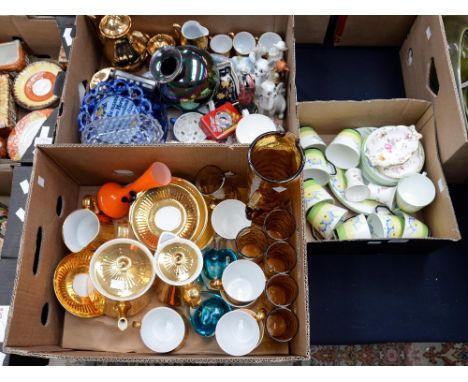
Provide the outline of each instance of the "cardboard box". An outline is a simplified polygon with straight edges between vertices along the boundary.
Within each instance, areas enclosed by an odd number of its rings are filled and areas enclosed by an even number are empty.
[[[450,58],[443,20],[442,16],[418,16],[400,51],[402,69],[406,92],[408,97],[424,99],[433,103],[439,149],[446,177],[450,183],[468,183],[468,132],[461,99],[460,99]],[[465,17],[468,23],[468,16]]]
[[[295,122],[295,118],[292,113],[295,109],[296,98],[295,89],[295,65],[293,27],[293,16],[132,16],[132,28],[147,33],[151,36],[157,33],[164,33],[173,34],[173,24],[177,23],[181,25],[188,20],[195,19],[208,28],[212,36],[221,33],[248,31],[258,37],[263,33],[269,31],[275,32],[281,35],[287,44],[288,50],[285,58],[288,63],[290,70],[286,86],[288,115],[285,119],[285,124],[288,130],[297,132]],[[76,16],[76,33],[72,47],[68,71],[62,99],[62,113],[59,119],[56,141],[58,143],[81,143],[80,139],[77,119],[81,103],[87,83],[98,70],[109,66],[103,54],[103,49],[94,22],[85,16]]]
[[[322,15],[303,15],[303,16],[295,18],[294,31],[294,37],[297,43],[302,43],[304,42],[320,44],[324,42],[330,21],[330,16]]]
[[[449,51],[442,16],[375,16],[359,16],[341,16],[338,20],[335,37],[336,46],[400,46],[400,60],[406,95],[407,98],[422,99],[429,101],[433,104],[439,151],[447,180],[451,183],[462,183],[468,181],[468,172],[466,165],[468,158],[468,132],[449,55]],[[303,16],[298,16],[294,18],[296,24],[302,23]]]
[[[404,248],[405,253],[425,252],[453,241],[457,241],[461,239],[460,233],[445,177],[439,160],[437,148],[437,140],[434,123],[433,111],[429,102],[420,100],[401,99],[397,100],[306,102],[298,104],[298,117],[300,126],[312,126],[327,144],[344,128],[369,127],[378,127],[391,124],[415,125],[417,130],[423,135],[422,142],[426,157],[424,169],[436,187],[436,196],[434,201],[420,212],[420,217],[428,226],[431,232],[431,237],[427,239],[397,239],[338,241],[331,240],[317,241],[312,238],[310,226],[306,221],[306,241],[312,245],[311,252],[323,254],[346,248],[347,253],[358,253],[399,252]]]
[[[18,257],[26,209],[26,203],[30,186],[30,178],[32,171],[32,166],[20,165],[22,166],[14,166],[13,171],[13,179],[10,178],[11,195],[9,199],[9,214],[7,230],[1,254],[1,258],[17,259]]]
[[[178,144],[149,146],[106,146],[96,147],[80,145],[58,145],[38,146],[31,179],[26,218],[21,244],[19,262],[5,343],[5,352],[39,357],[72,359],[78,361],[179,363],[219,363],[223,362],[248,363],[278,362],[307,360],[310,354],[307,273],[307,263],[304,238],[302,190],[301,182],[297,182],[294,189],[293,211],[297,219],[297,231],[292,240],[298,255],[298,262],[293,274],[299,284],[299,295],[294,305],[300,321],[299,333],[290,344],[280,344],[265,340],[258,349],[246,357],[238,358],[227,356],[212,341],[193,347],[202,340],[189,337],[190,346],[171,354],[158,354],[145,350],[139,353],[129,352],[90,351],[62,347],[65,333],[70,340],[70,333],[64,331],[73,317],[64,311],[55,296],[52,286],[53,274],[58,262],[68,253],[61,239],[61,229],[65,217],[79,206],[82,194],[108,181],[127,183],[143,172],[155,159],[167,163],[174,175],[190,178],[204,165],[213,164],[224,168],[228,167],[240,176],[248,176],[247,146],[224,146],[207,144],[189,145]],[[114,170],[130,170],[135,176],[124,177]],[[120,334],[113,321],[112,336]],[[90,337],[82,333],[78,341]],[[136,337],[136,332],[128,334]]]
[[[55,60],[58,61],[61,44],[61,40],[54,16],[0,16],[0,42],[7,42],[13,39],[19,39],[23,42],[27,52],[39,58]],[[58,107],[46,121],[43,126],[49,126],[48,130],[39,131],[38,135],[42,133],[42,141],[45,143],[44,139],[48,139],[52,144],[54,138]],[[63,71],[57,78],[54,93],[60,96],[65,74]],[[33,153],[34,147],[30,147],[24,155],[20,162],[27,163],[31,163],[33,158]],[[30,112],[17,106],[17,121]],[[0,159],[0,163],[17,163],[14,161]]]

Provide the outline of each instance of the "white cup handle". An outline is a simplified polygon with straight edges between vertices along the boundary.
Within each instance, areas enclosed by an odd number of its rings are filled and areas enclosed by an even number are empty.
[[[168,232],[166,231],[161,234],[158,241],[158,245],[156,251],[157,252],[160,246],[164,243],[177,237],[178,236],[170,232]]]

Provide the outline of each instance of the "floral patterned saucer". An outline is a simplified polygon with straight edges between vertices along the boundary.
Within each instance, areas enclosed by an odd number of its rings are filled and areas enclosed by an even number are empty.
[[[425,154],[424,149],[421,143],[419,143],[418,149],[414,152],[408,160],[402,164],[398,165],[391,166],[385,167],[377,167],[379,173],[388,177],[396,179],[401,179],[401,178],[412,174],[421,172],[424,165],[425,159]]]
[[[400,126],[385,126],[378,129],[368,136],[365,154],[373,166],[385,167],[403,164],[408,161],[414,152],[418,149],[419,141],[422,136],[416,130],[414,125],[408,126],[398,125]]]

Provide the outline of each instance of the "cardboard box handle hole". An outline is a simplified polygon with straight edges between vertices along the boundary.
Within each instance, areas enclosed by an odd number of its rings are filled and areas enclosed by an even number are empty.
[[[407,58],[407,62],[408,66],[412,65],[413,61],[413,53],[414,55],[412,48],[410,48],[408,49]]]
[[[61,196],[60,195],[57,199],[56,208],[56,213],[59,218],[62,214],[63,210],[63,200]]]
[[[45,303],[42,308],[41,313],[41,322],[43,326],[47,326],[46,325],[48,321],[49,311],[49,304],[47,303]]]
[[[432,56],[429,68],[428,83],[429,88],[435,97],[436,96],[437,96],[439,92],[440,87],[436,68],[434,59]]]
[[[36,245],[34,257],[33,268],[33,274],[36,275],[37,273],[39,262],[40,253],[43,235],[42,227],[39,227],[36,236]]]

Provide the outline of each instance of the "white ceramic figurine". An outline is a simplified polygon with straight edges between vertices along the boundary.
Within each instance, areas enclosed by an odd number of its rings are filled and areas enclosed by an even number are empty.
[[[277,85],[271,80],[266,80],[261,84],[260,89],[260,93],[258,99],[258,105],[257,105],[259,113],[266,115],[272,118],[276,115],[278,115],[278,118],[283,119],[286,108],[286,102],[284,94],[285,92],[284,85],[285,84],[281,83]]]

